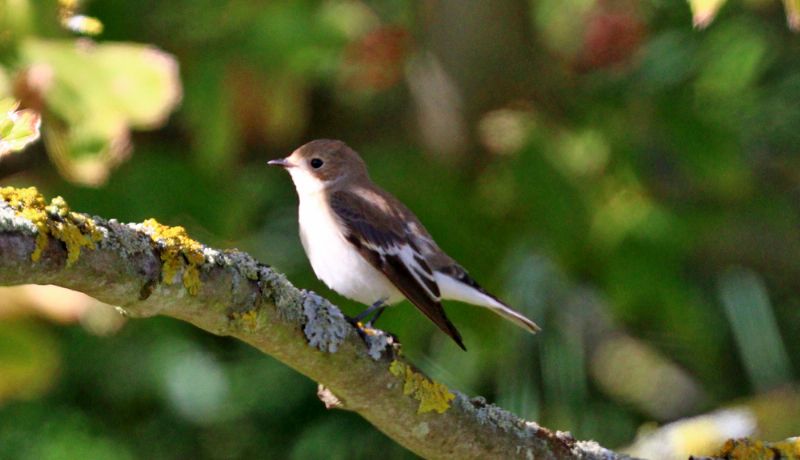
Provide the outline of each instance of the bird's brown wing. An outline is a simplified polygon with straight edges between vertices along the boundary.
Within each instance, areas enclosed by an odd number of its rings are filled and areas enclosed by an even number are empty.
[[[447,317],[441,304],[440,291],[431,268],[420,252],[408,228],[405,214],[410,212],[392,198],[372,190],[367,190],[370,200],[359,194],[347,191],[335,191],[329,195],[331,210],[345,229],[345,237],[369,263],[384,274],[408,299],[414,305],[457,343],[462,349],[466,350],[459,332]]]

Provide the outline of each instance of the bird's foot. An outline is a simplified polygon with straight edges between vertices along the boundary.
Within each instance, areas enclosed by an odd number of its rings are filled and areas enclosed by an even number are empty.
[[[384,351],[388,352],[390,357],[396,356],[400,349],[400,344],[396,335],[390,332],[377,329],[373,327],[373,321],[364,323],[353,317],[345,316],[346,320],[352,325],[369,350],[371,355],[375,353],[376,360]]]
[[[379,334],[379,330],[372,327],[372,321],[365,323],[357,322],[357,327],[361,330],[366,334],[370,336],[373,336]]]
[[[350,317],[345,315],[346,320],[358,331],[360,335],[364,334],[365,335],[373,336],[378,334],[379,332],[377,329],[373,328],[373,321],[369,321],[365,323],[361,321],[358,317]]]

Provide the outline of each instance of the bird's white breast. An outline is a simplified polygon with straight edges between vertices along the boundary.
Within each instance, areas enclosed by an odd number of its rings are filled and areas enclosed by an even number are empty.
[[[365,304],[370,304],[382,299],[391,304],[400,300],[404,297],[389,280],[362,257],[352,244],[345,239],[339,224],[335,219],[323,193],[300,193],[299,219],[300,233],[302,243],[316,276],[330,288],[344,296]]]

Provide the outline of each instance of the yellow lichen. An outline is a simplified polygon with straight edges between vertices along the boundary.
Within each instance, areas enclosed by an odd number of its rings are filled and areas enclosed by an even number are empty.
[[[67,267],[77,262],[82,248],[96,249],[96,243],[102,239],[102,234],[98,229],[93,220],[81,214],[71,212],[65,200],[59,196],[52,199],[49,206],[35,187],[20,189],[9,187],[2,187],[0,191],[0,198],[7,203],[17,216],[27,219],[35,225],[37,229],[35,248],[31,255],[31,260],[35,262],[40,260],[43,251],[47,245],[49,235],[66,244],[67,252]]]
[[[775,459],[779,458],[794,459],[800,458],[800,438],[795,438],[784,441],[772,443],[765,443],[760,441],[743,438],[728,440],[724,445],[721,450],[715,457],[730,459]]]
[[[177,226],[172,227],[161,224],[154,219],[148,219],[142,224],[153,231],[149,235],[159,245],[162,264],[163,279],[166,284],[172,284],[176,275],[182,270],[182,281],[184,286],[191,295],[197,295],[201,284],[199,266],[205,261],[202,244],[190,238],[183,227]]]
[[[258,314],[256,310],[249,310],[244,312],[235,312],[232,314],[233,318],[241,322],[247,329],[251,330],[255,330],[257,326]]]
[[[403,389],[404,395],[411,396],[419,401],[418,414],[434,411],[441,414],[447,410],[455,396],[445,385],[434,381],[415,371],[408,365],[394,359],[390,365],[389,372],[393,375],[402,379],[404,384]]]

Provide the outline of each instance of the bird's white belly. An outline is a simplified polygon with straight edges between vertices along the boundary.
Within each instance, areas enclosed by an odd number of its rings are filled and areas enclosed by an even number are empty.
[[[301,197],[299,211],[300,237],[304,248],[316,276],[333,290],[346,297],[368,305],[383,299],[389,303],[395,303],[404,297],[391,282],[360,255],[353,245],[344,238],[329,208],[320,193],[315,196]]]

